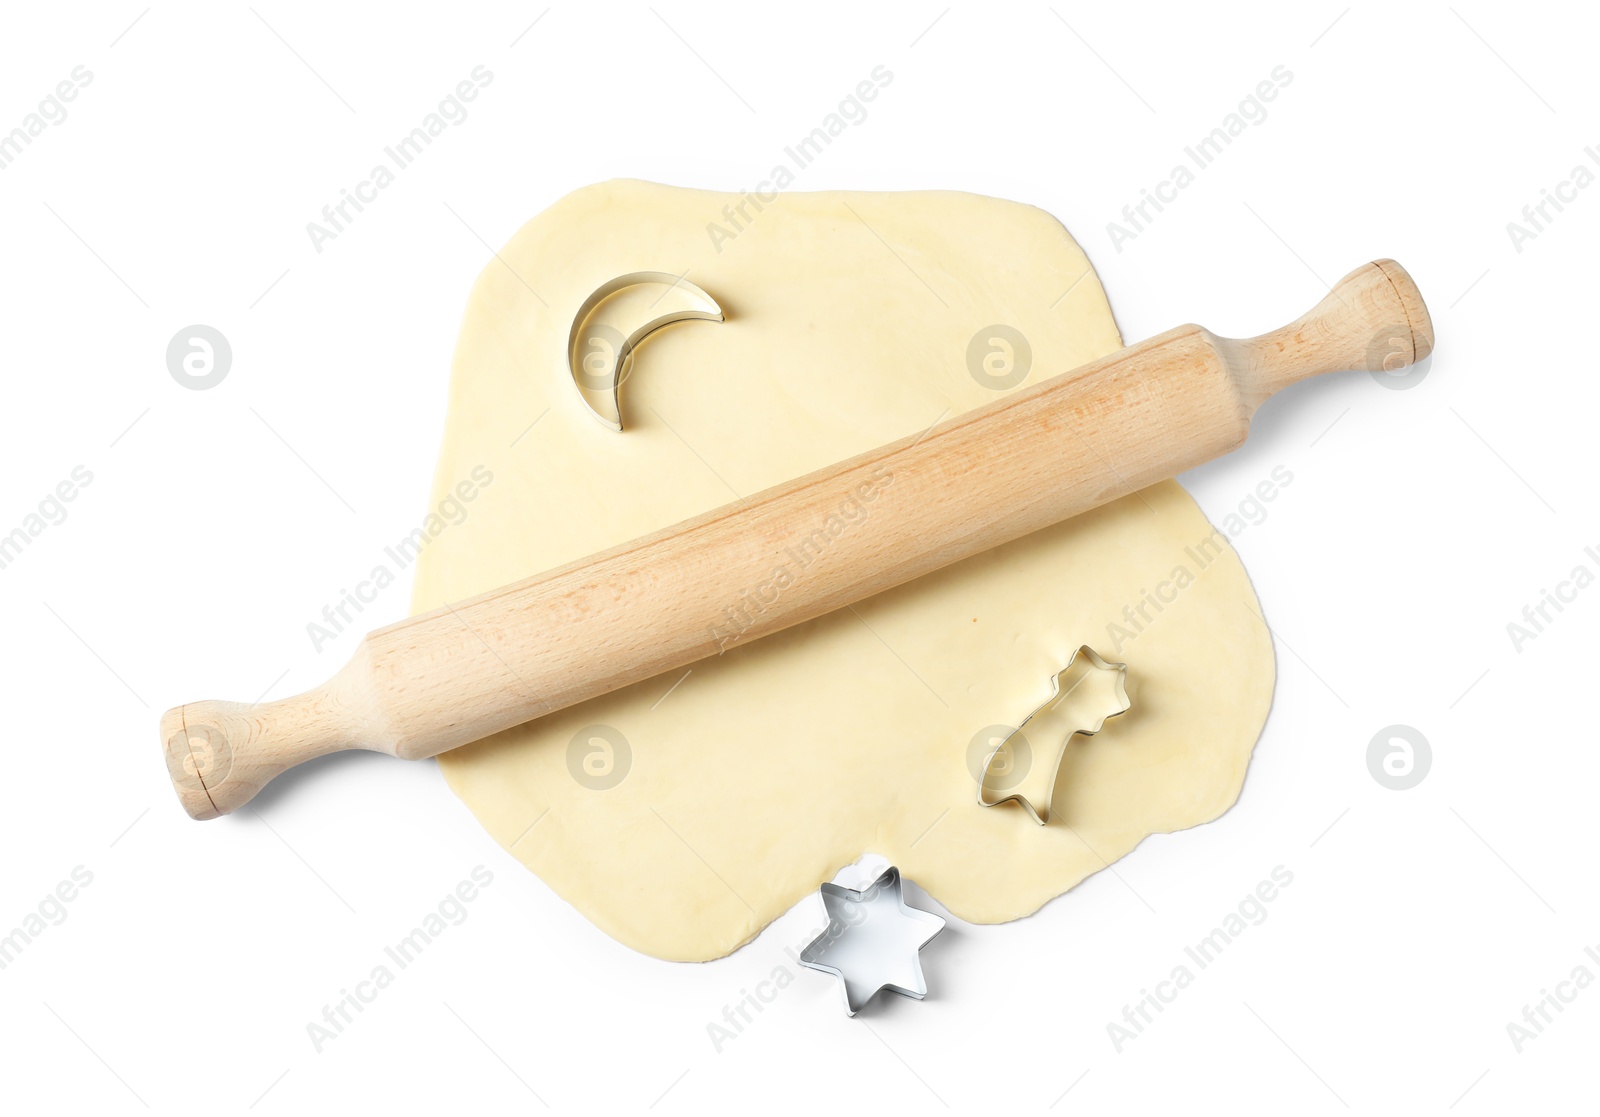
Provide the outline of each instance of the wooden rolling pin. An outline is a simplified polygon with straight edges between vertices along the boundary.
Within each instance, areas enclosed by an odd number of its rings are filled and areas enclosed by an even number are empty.
[[[1319,373],[1353,369],[1394,371],[1427,357],[1434,341],[1430,319],[1417,287],[1399,264],[1384,259],[1353,271],[1304,317],[1274,332],[1246,340],[1220,338],[1195,325],[1182,326],[885,446],[591,557],[370,633],[347,665],[324,685],[292,698],[257,705],[204,701],[172,709],[161,717],[161,736],[170,772],[185,810],[196,819],[214,818],[246,804],[273,776],[308,759],[345,749],[369,749],[408,759],[428,757],[811,619],[1048,526],[1231,451],[1244,441],[1257,406],[1279,389]]]

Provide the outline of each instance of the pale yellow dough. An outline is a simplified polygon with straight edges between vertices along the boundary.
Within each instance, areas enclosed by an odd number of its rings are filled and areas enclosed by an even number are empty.
[[[1274,687],[1273,649],[1243,567],[1180,486],[1167,482],[874,599],[701,663],[440,756],[446,779],[494,837],[609,936],[666,960],[706,960],[727,954],[864,851],[880,853],[960,918],[990,924],[1026,915],[1155,834],[1213,820],[1235,801]],[[484,465],[494,477],[419,557],[413,604],[421,612],[586,555],[907,434],[998,397],[968,374],[967,350],[974,333],[999,323],[1020,329],[1033,348],[1028,385],[1120,347],[1101,285],[1066,230],[1042,210],[961,193],[786,193],[733,226],[722,212],[741,197],[618,180],[573,192],[520,229],[473,286],[457,349],[433,506]],[[1068,747],[1049,825],[1039,827],[1015,804],[979,806],[972,739],[987,727],[1017,723],[1050,695],[1049,679],[1084,642],[1127,665],[1131,711]],[[621,398],[626,431],[609,431],[586,412],[568,374],[565,347],[574,309],[600,284],[625,272],[684,270],[725,308],[728,321],[674,324],[643,343]],[[596,790],[572,774],[624,770],[590,725],[619,732],[632,754],[620,783]],[[1125,606],[1144,611],[1136,637],[1114,646]],[[709,222],[737,235],[714,244]]]

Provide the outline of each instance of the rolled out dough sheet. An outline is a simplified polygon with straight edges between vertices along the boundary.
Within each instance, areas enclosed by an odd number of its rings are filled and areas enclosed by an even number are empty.
[[[1273,691],[1273,648],[1239,559],[1176,482],[1167,482],[855,606],[670,674],[527,724],[438,758],[449,784],[496,839],[609,936],[665,960],[705,960],[725,955],[865,851],[883,855],[959,917],[984,924],[1020,918],[1130,851],[1146,836],[1211,821],[1235,802]],[[521,228],[473,285],[454,360],[448,417],[435,483],[435,509],[481,466],[493,476],[418,558],[413,607],[424,611],[587,555],[910,433],[1000,395],[969,372],[968,343],[997,324],[1018,329],[1032,348],[1027,385],[1117,349],[1121,342],[1099,280],[1061,224],[1033,207],[958,193],[786,193],[730,225],[741,197],[616,180],[575,191]],[[1131,711],[1067,750],[1049,825],[1038,826],[1015,804],[981,808],[976,783],[986,749],[1050,695],[1049,680],[1084,642],[1127,665]],[[645,341],[621,394],[625,432],[607,430],[585,411],[568,373],[565,346],[574,310],[602,282],[631,271],[685,272],[722,303],[728,321],[676,324]],[[1059,742],[1039,741],[1032,763],[1052,763]]]

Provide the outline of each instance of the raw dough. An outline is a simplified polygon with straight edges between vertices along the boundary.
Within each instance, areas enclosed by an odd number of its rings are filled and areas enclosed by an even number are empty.
[[[1235,802],[1275,681],[1271,642],[1241,563],[1179,485],[1169,481],[866,602],[677,672],[555,714],[438,758],[448,781],[494,837],[607,934],[666,960],[706,960],[727,954],[864,851],[884,855],[960,918],[989,924],[1021,917],[1133,849],[1145,836],[1208,822]],[[1121,342],[1098,279],[1065,228],[1041,210],[957,193],[789,193],[745,212],[733,239],[711,237],[709,222],[728,230],[743,197],[617,180],[575,191],[523,227],[475,282],[457,346],[434,507],[482,465],[493,478],[419,556],[412,606],[422,612],[616,544],[909,433],[998,397],[969,372],[968,343],[997,324],[1019,329],[1031,347],[1030,384],[1118,348]],[[1049,679],[1083,642],[1127,665],[1132,710],[1067,752],[1049,826],[1038,826],[1015,804],[979,807],[976,782],[986,750],[1049,695]],[[601,283],[624,272],[685,270],[726,309],[728,322],[676,324],[645,342],[621,394],[626,432],[608,431],[586,412],[567,372],[565,346],[574,309]],[[1120,647],[1112,623],[1142,630]]]

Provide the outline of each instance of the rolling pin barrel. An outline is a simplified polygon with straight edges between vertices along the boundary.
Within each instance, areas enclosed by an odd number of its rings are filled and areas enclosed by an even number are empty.
[[[200,701],[167,711],[160,728],[168,767],[184,807],[193,818],[212,818],[243,806],[272,778],[297,763],[341,749],[370,749],[409,759],[427,757],[780,631],[1056,523],[1226,453],[1244,441],[1254,411],[1269,395],[1312,374],[1349,369],[1395,371],[1428,356],[1433,330],[1419,291],[1399,264],[1384,259],[1353,271],[1301,319],[1263,336],[1235,341],[1186,325],[941,423],[935,427],[600,554],[373,632],[332,680],[304,694],[259,705]]]

